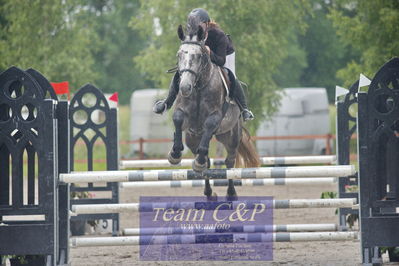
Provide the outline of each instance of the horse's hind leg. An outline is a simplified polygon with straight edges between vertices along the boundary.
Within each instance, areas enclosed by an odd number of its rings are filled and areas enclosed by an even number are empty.
[[[239,124],[238,124],[231,130],[233,130],[232,132],[228,132],[222,135],[220,135],[216,136],[217,140],[222,143],[223,143],[227,152],[227,156],[225,160],[226,167],[228,168],[232,168],[235,166],[238,150],[239,144],[240,146],[241,135],[239,131]],[[228,182],[227,197],[230,200],[236,200],[237,198],[237,194],[234,185],[234,181],[230,179]]]
[[[209,178],[206,178],[205,181],[204,195],[206,196],[208,200],[215,201],[217,200],[217,194],[215,193],[213,193],[212,188],[211,189]]]
[[[174,139],[174,143],[172,149],[169,153],[168,157],[168,161],[172,164],[176,164],[180,163],[182,155],[182,150],[183,152],[184,148],[182,140],[182,128],[184,120],[184,114],[182,110],[178,109],[177,108],[173,114],[173,120],[175,128]]]
[[[228,154],[225,160],[226,167],[229,168],[233,168],[235,164],[237,152],[237,149],[236,149],[229,147],[230,148],[226,148]],[[231,179],[229,179],[228,184],[227,195],[227,199],[230,200],[236,200],[237,198],[237,194],[234,185],[234,181]]]
[[[226,148],[228,154],[225,160],[225,163],[227,168],[233,168],[235,164],[237,151],[236,149]],[[232,179],[229,179],[228,183],[227,196],[228,200],[236,200],[237,198],[237,194],[235,189],[234,184]]]

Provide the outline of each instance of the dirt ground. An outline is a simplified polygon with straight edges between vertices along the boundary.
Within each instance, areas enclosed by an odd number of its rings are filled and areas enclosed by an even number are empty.
[[[148,262],[139,260],[139,246],[103,247],[80,247],[71,249],[71,262],[73,266],[116,265],[232,265],[238,265],[360,265],[360,245],[358,239],[349,241],[284,242],[274,243],[274,260],[261,262],[245,262],[239,261],[235,262],[211,261],[183,261],[179,262],[173,261]],[[336,191],[337,187],[334,183],[330,185],[300,186],[249,187],[237,187],[238,194],[242,196],[273,196],[277,199],[319,199],[322,191]],[[274,211],[274,224],[315,223],[336,223],[339,218],[335,214],[336,209],[282,209]],[[138,191],[134,189],[127,189],[121,190],[121,202],[139,202],[139,196],[201,196],[204,188],[149,188]],[[136,213],[122,213],[121,218],[121,228],[138,227],[138,217]],[[227,187],[218,187],[213,189],[219,195],[225,195]]]

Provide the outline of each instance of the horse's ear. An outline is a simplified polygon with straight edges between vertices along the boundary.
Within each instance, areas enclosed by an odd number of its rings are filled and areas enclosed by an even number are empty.
[[[177,29],[178,36],[181,41],[184,41],[185,38],[183,30],[182,25],[179,25],[178,30]]]
[[[205,32],[202,26],[199,26],[198,29],[197,33],[198,41],[202,41],[203,40],[205,36]]]

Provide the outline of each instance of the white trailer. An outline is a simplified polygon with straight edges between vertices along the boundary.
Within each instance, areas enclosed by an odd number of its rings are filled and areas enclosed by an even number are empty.
[[[308,135],[325,135],[330,133],[330,123],[327,94],[325,88],[287,88],[282,90],[282,96],[281,105],[278,111],[270,121],[262,122],[257,132],[257,136],[285,136]],[[131,97],[130,139],[135,140],[142,138],[147,139],[162,138],[173,139],[173,124],[171,120],[172,113],[170,110],[162,115],[153,114],[152,110],[153,104],[158,100],[166,97],[167,90],[161,89],[145,89],[135,91]],[[299,155],[322,154],[326,148],[326,139],[306,139],[304,140],[277,140],[257,141],[257,146],[260,156],[284,156]],[[150,156],[161,156],[166,157],[168,152],[172,146],[172,142],[168,143],[144,143],[144,153]],[[139,152],[139,144],[134,144],[130,147],[132,152]]]
[[[313,135],[326,135],[330,133],[330,127],[329,108],[326,88],[284,88],[282,92],[281,104],[277,112],[270,121],[263,121],[257,131],[257,136],[266,136],[270,137],[277,136],[290,136]],[[299,155],[322,154],[326,151],[326,145],[327,143],[325,139],[306,139],[300,140],[294,139],[292,140],[271,140],[257,141],[257,147],[258,151],[261,156],[286,156]]]
[[[155,114],[152,110],[154,103],[158,100],[166,97],[167,91],[160,89],[144,89],[133,92],[130,102],[130,140],[136,140],[140,138],[147,139],[173,138],[173,125],[171,121],[171,116],[172,112],[166,112],[162,115]],[[145,143],[143,147],[144,153],[151,156],[156,155],[161,155],[165,157],[172,146],[172,142],[168,143]],[[134,153],[139,151],[139,144],[132,144],[131,148],[131,152]]]

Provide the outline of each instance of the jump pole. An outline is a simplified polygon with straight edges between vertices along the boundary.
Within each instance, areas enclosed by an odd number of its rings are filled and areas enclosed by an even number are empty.
[[[232,226],[226,229],[204,228],[206,229],[186,228],[171,227],[155,228],[126,228],[122,230],[123,235],[127,236],[132,235],[159,235],[182,234],[188,234],[211,233],[233,233],[231,232],[240,233],[249,233],[272,232],[295,232],[318,231],[336,231],[338,227],[336,224],[288,224],[284,225],[254,225]]]
[[[346,240],[357,239],[358,233],[350,231],[352,232],[305,232],[283,233],[252,233],[218,234],[206,234],[207,237],[205,238],[200,235],[160,235],[112,237],[89,237],[71,238],[70,243],[71,247],[118,246],[149,245],[164,244],[194,244],[217,243],[240,243],[263,242],[286,242],[309,241],[342,241]],[[200,241],[204,239],[213,239],[212,242]]]
[[[338,178],[332,177],[327,177],[325,178],[284,178],[250,179],[243,179],[241,180],[237,179],[233,180],[234,186],[264,186],[305,185],[322,185],[335,184],[338,182]],[[128,188],[137,188],[160,187],[178,188],[185,187],[205,187],[205,180],[173,180],[171,181],[158,181],[136,182],[121,182],[119,187],[123,189]],[[220,180],[210,180],[210,186],[228,186],[228,179],[222,179]]]
[[[132,212],[148,212],[155,211],[156,208],[190,209],[195,209],[199,202],[182,202],[178,203],[131,203],[107,204],[90,204],[72,205],[71,210],[74,214],[90,214],[109,213]],[[280,200],[273,200],[272,204],[274,209],[308,208],[352,208],[356,203],[356,198],[347,198],[343,199],[302,199]],[[245,201],[232,202],[232,209],[238,204]]]
[[[253,168],[212,169],[208,169],[201,173],[190,170],[183,169],[177,170],[147,170],[115,171],[102,171],[80,172],[75,172],[67,174],[60,174],[59,178],[61,182],[69,183],[110,182],[146,181],[177,180],[194,180],[207,178],[212,179],[247,179],[270,178],[308,177],[336,177],[349,176],[355,174],[355,167],[352,165],[340,165],[338,166],[311,166],[289,167],[275,167]]]
[[[336,162],[336,155],[324,155],[322,156],[299,156],[277,157],[260,157],[261,165],[284,165],[307,164],[331,164]],[[192,165],[193,159],[184,159],[177,165],[171,165],[168,160],[164,159],[159,160],[124,160],[120,161],[120,169],[133,168],[140,168],[163,167],[179,166],[182,167],[191,167]],[[215,159],[211,158],[210,160],[211,166],[220,165],[224,165],[224,159]]]

